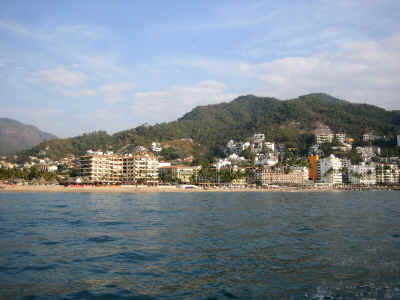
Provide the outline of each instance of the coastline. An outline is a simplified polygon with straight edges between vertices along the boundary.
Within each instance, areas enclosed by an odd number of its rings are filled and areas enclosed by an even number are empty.
[[[345,192],[350,190],[337,189],[335,188],[292,188],[288,187],[272,188],[216,188],[216,187],[204,189],[205,188],[181,188],[174,186],[158,186],[154,187],[140,186],[75,186],[50,185],[3,185],[0,189],[0,193],[133,193],[137,194],[150,193],[193,192]],[[372,188],[364,190],[378,190]]]

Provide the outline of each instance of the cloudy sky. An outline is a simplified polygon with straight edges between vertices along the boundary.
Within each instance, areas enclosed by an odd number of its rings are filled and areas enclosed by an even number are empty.
[[[31,124],[62,137],[72,136],[95,130],[106,130],[111,133],[124,129],[132,128],[146,122],[151,124],[174,120],[198,105],[229,101],[240,95],[249,94],[287,99],[313,92],[324,92],[343,99],[378,105],[387,109],[400,109],[400,0],[355,0],[207,1],[89,1],[2,1],[0,4],[0,117],[9,117]]]

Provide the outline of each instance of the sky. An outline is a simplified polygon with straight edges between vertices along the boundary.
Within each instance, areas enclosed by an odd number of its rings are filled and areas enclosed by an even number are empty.
[[[153,124],[175,120],[196,106],[230,101],[241,95],[250,94],[286,100],[310,93],[321,92],[353,102],[373,104],[391,110],[400,108],[400,0],[342,0],[220,1],[156,1],[89,1],[8,1],[0,0],[0,117],[12,118],[32,125],[61,137],[69,137],[97,130],[105,130],[110,133],[135,127],[145,123]]]

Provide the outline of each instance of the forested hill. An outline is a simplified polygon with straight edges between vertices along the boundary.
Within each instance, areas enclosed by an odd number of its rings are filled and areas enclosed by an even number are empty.
[[[54,135],[44,132],[33,126],[24,124],[18,121],[12,119],[6,118],[0,118],[0,155],[4,155],[8,154],[25,149],[29,149],[34,146],[44,141],[56,138]]]
[[[313,141],[312,129],[318,124],[322,123],[329,126],[336,131],[344,131],[357,139],[365,132],[371,130],[378,135],[394,135],[400,133],[400,113],[388,111],[379,107],[365,104],[356,104],[335,98],[325,94],[309,94],[298,98],[284,101],[272,98],[257,97],[252,95],[242,96],[228,103],[197,107],[176,121],[148,126],[144,125],[110,135],[105,132],[96,132],[72,138],[55,140],[43,143],[24,153],[26,154],[34,154],[46,148],[49,156],[55,159],[72,153],[78,155],[88,149],[101,150],[117,150],[128,144],[134,144],[148,146],[154,141],[164,141],[185,138],[191,138],[197,143],[201,144],[210,153],[218,153],[229,139],[244,140],[256,132],[265,133],[267,138],[279,142],[284,142],[299,149],[299,151],[304,151]]]

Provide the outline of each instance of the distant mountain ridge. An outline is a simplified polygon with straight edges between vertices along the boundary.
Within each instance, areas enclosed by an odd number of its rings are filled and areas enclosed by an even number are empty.
[[[48,140],[55,139],[56,136],[42,131],[34,126],[25,124],[21,122],[12,119],[6,118],[0,118],[0,155],[6,155],[18,151],[32,148],[32,147],[41,143]]]
[[[46,148],[50,149],[47,154],[53,158],[60,158],[68,154],[78,155],[89,149],[98,150],[111,150],[116,151],[128,144],[134,144],[149,147],[152,141],[165,141],[186,138],[191,138],[199,147],[194,150],[194,155],[205,151],[211,154],[218,154],[229,139],[244,140],[257,132],[265,133],[268,140],[285,143],[297,148],[299,152],[304,153],[313,140],[312,130],[320,123],[328,126],[335,131],[343,131],[357,139],[365,132],[372,130],[378,135],[393,136],[400,133],[400,114],[376,106],[364,104],[356,104],[321,93],[315,93],[284,101],[275,98],[259,97],[252,95],[241,96],[230,102],[196,107],[175,121],[148,126],[144,125],[110,135],[103,131],[86,134],[77,137],[46,142],[31,149],[24,154],[34,154]]]

